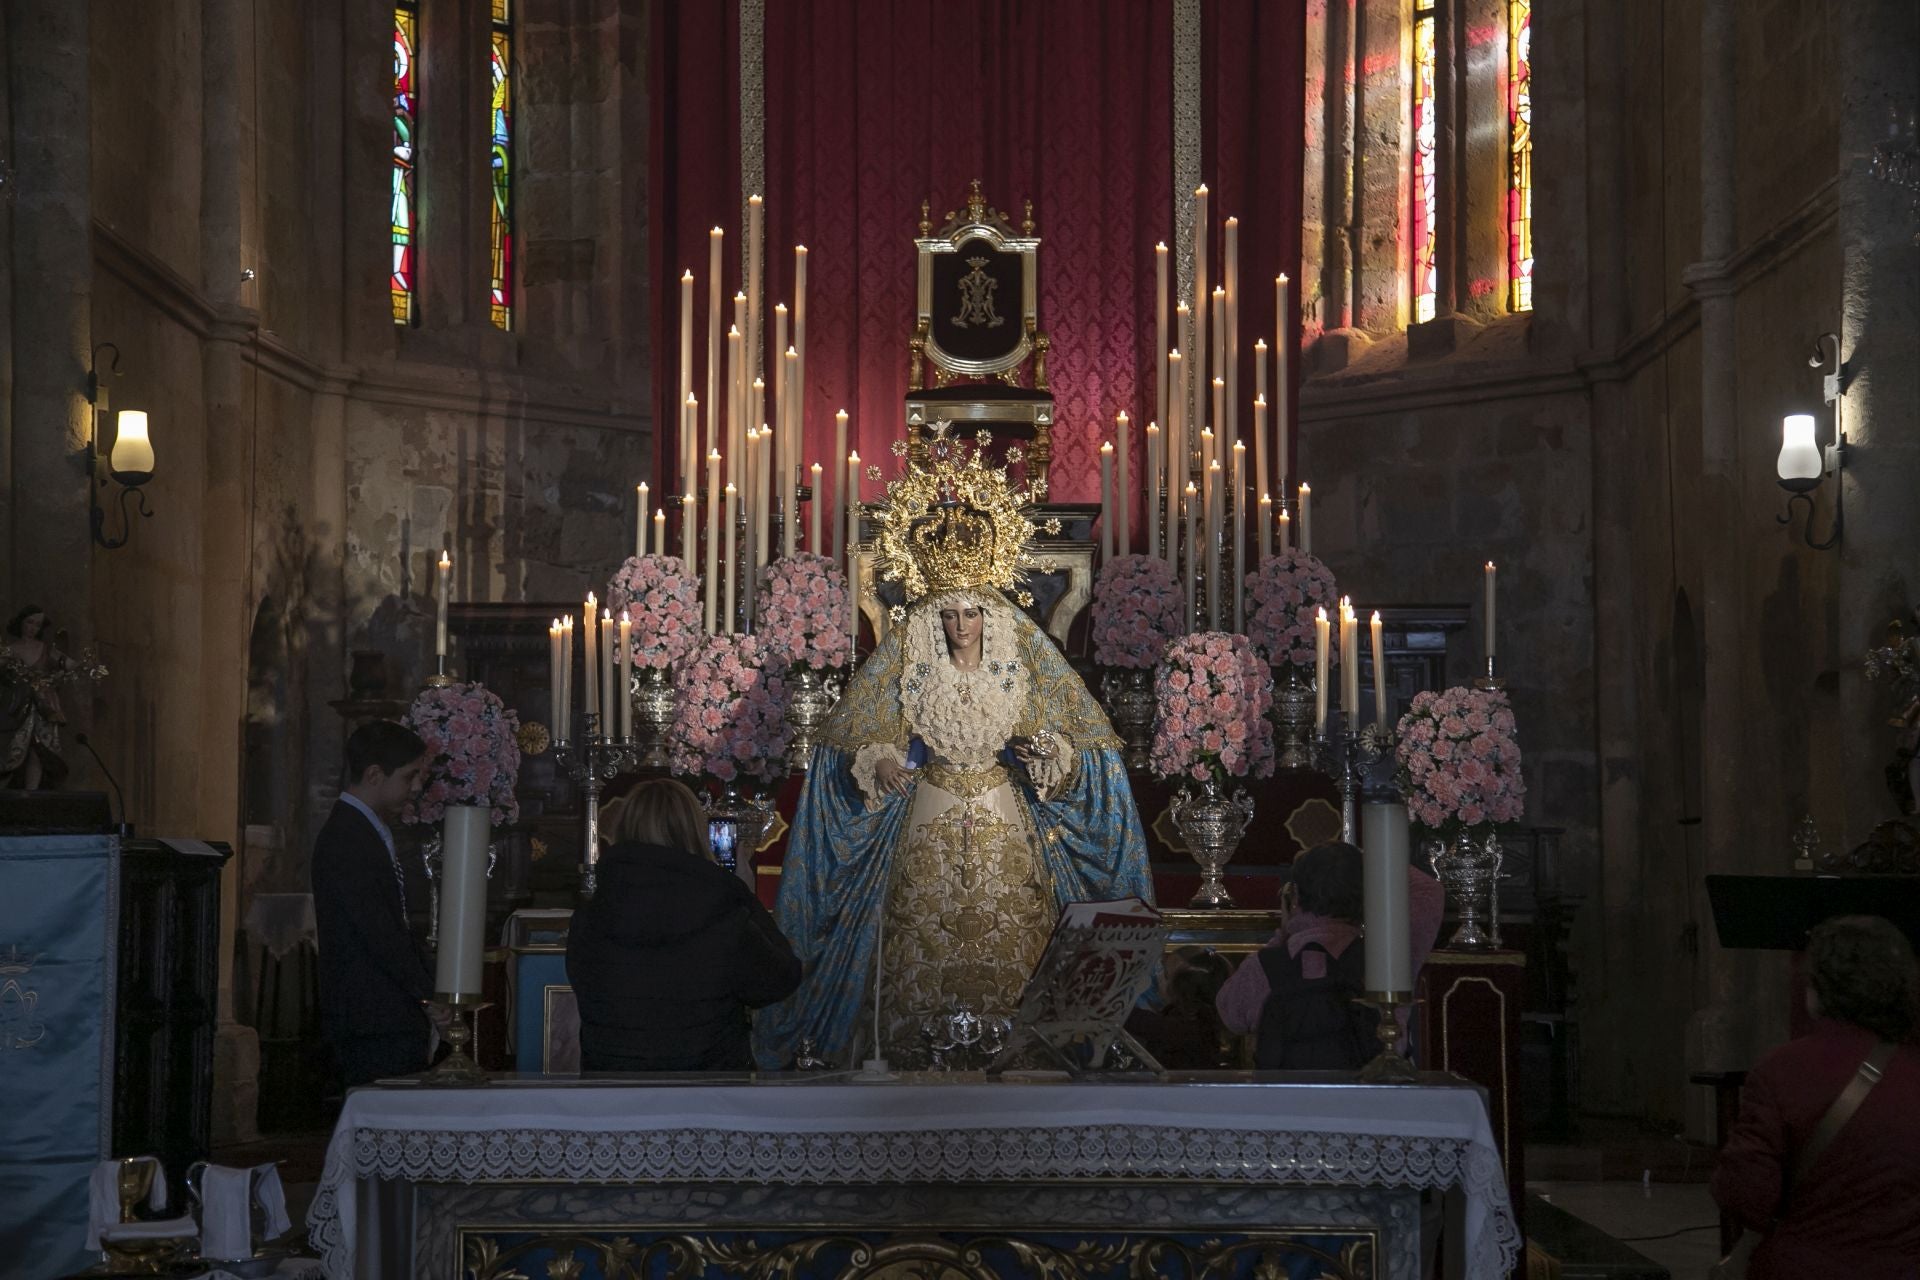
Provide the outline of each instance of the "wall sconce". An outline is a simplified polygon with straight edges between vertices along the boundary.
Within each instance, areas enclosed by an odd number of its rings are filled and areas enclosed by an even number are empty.
[[[85,396],[92,407],[90,435],[86,461],[90,477],[90,521],[93,540],[104,549],[116,549],[126,544],[132,531],[128,500],[136,499],[141,517],[151,518],[152,514],[143,487],[154,475],[155,457],[149,434],[147,412],[140,410],[120,410],[117,416],[116,433],[110,453],[103,463],[100,447],[101,424],[110,404],[108,395],[99,378],[98,357],[103,350],[112,353],[107,373],[118,376],[119,350],[113,343],[102,343],[94,348],[85,386]],[[117,539],[105,535],[106,512],[101,502],[101,491],[107,487],[109,477],[121,486],[119,494],[123,532]]]
[[[1810,368],[1824,368],[1831,360],[1832,370],[1823,377],[1823,400],[1833,407],[1833,440],[1823,451],[1818,442],[1816,418],[1810,414],[1788,414],[1782,421],[1782,445],[1775,464],[1780,485],[1789,493],[1786,511],[1775,518],[1782,526],[1791,524],[1795,503],[1804,503],[1807,509],[1803,540],[1814,550],[1829,550],[1839,545],[1844,529],[1844,487],[1842,476],[1846,458],[1846,440],[1842,412],[1848,372],[1840,357],[1840,341],[1836,333],[1822,333],[1807,361]],[[1814,493],[1829,473],[1836,481],[1833,523],[1830,535],[1823,541],[1815,541],[1813,533]]]

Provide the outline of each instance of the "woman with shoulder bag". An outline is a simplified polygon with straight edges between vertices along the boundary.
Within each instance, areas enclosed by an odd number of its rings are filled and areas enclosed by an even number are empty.
[[[1720,1155],[1710,1187],[1715,1200],[1749,1232],[1714,1272],[1716,1280],[1759,1280],[1816,1275],[1863,1280],[1913,1280],[1920,1275],[1920,1055],[1913,1043],[1920,1017],[1920,975],[1911,946],[1897,928],[1877,916],[1831,918],[1813,929],[1807,950],[1808,1006],[1816,1021],[1810,1033],[1770,1052],[1748,1073],[1739,1116]]]

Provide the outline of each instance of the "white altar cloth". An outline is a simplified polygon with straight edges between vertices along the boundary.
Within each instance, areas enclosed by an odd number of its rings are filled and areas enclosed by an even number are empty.
[[[928,1074],[886,1084],[852,1083],[844,1075],[656,1081],[504,1077],[482,1088],[432,1088],[405,1082],[356,1090],[347,1097],[308,1217],[313,1243],[335,1280],[348,1280],[378,1227],[369,1179],[470,1183],[560,1179],[579,1182],[701,1181],[812,1184],[876,1182],[973,1182],[1118,1178],[1457,1189],[1464,1194],[1465,1251],[1471,1277],[1505,1276],[1514,1266],[1522,1245],[1481,1093],[1459,1082],[1377,1087],[1294,1075],[1198,1073],[1159,1080],[1022,1083]]]

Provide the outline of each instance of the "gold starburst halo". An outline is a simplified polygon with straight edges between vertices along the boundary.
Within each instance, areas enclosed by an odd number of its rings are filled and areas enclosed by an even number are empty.
[[[1020,586],[1022,578],[1040,564],[1029,549],[1039,527],[1030,508],[1045,490],[1038,482],[1018,489],[1009,482],[1005,466],[994,466],[984,454],[984,441],[965,442],[949,435],[950,423],[940,420],[929,425],[925,464],[909,461],[903,474],[887,483],[887,499],[879,514],[875,564],[882,580],[900,583],[908,604],[950,592],[986,588],[1004,591],[1023,607],[1031,606],[1032,596]]]

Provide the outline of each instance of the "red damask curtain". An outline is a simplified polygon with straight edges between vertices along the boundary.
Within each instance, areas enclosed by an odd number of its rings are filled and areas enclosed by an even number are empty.
[[[1173,0],[766,0],[764,59],[768,303],[791,299],[792,245],[808,245],[807,461],[831,462],[834,410],[852,415],[851,447],[878,461],[900,435],[913,307],[913,247],[923,199],[938,224],[978,177],[989,202],[1018,218],[1025,199],[1033,200],[1041,247],[1040,316],[1053,341],[1048,373],[1058,405],[1053,496],[1060,500],[1098,500],[1098,448],[1122,408],[1135,422],[1133,476],[1144,476],[1144,423],[1153,416],[1154,242],[1173,242]],[[1252,338],[1272,334],[1272,275],[1298,273],[1304,0],[1208,0],[1202,6],[1203,178],[1216,190],[1215,209],[1242,219],[1244,399],[1250,407]],[[672,423],[679,270],[705,271],[707,226],[729,228],[727,296],[738,286],[739,172],[737,5],[663,0],[654,6],[655,132],[652,181],[658,422]]]

